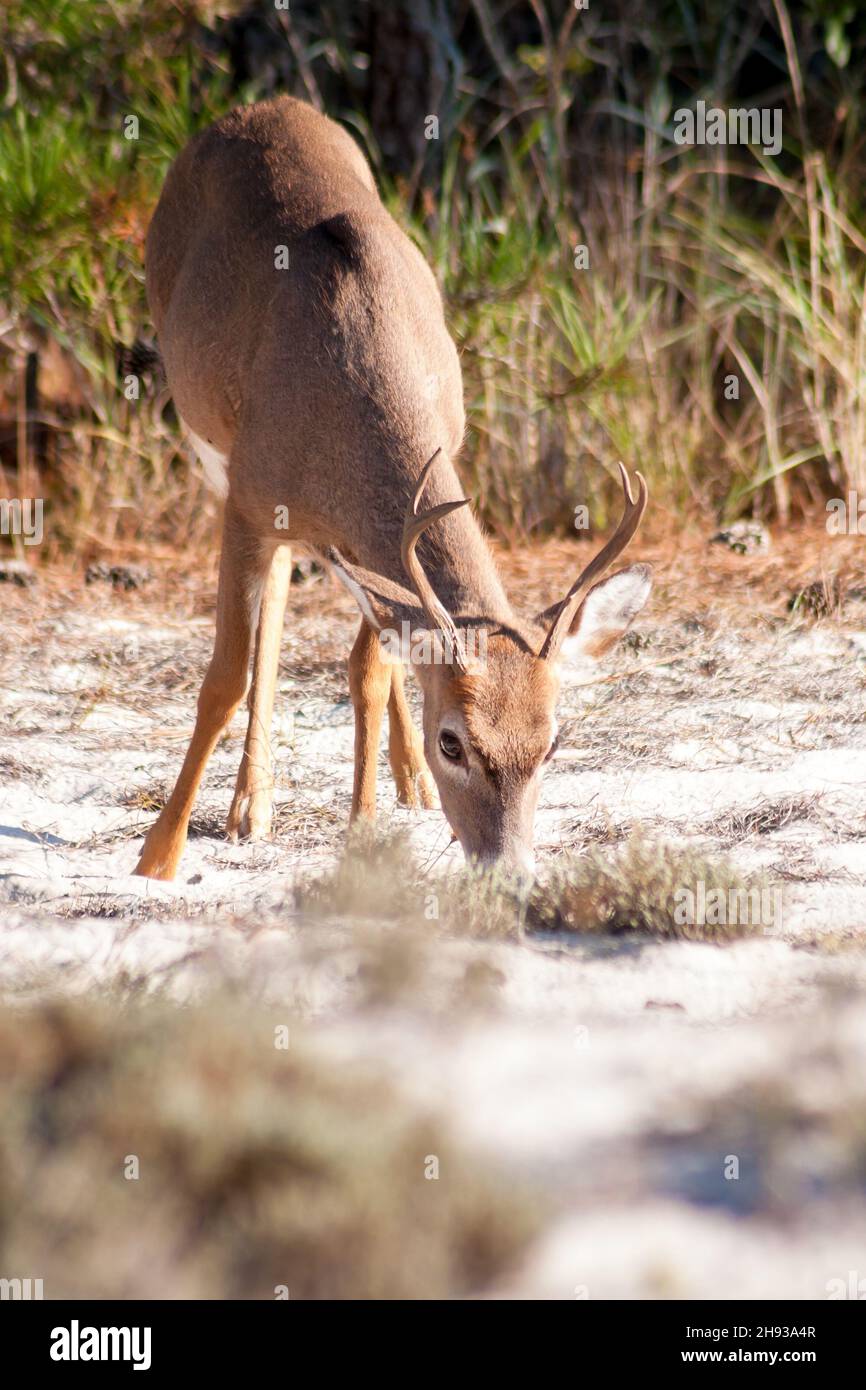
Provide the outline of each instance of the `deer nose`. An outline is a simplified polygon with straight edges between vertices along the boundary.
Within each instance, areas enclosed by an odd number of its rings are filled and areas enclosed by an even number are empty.
[[[485,869],[498,867],[512,873],[516,873],[530,877],[534,875],[535,869],[535,856],[531,849],[521,846],[503,848],[501,851],[479,855],[477,859],[479,866]]]
[[[530,849],[520,848],[511,858],[509,862],[511,867],[517,871],[528,876],[533,876],[535,872],[535,865],[536,863],[534,854]]]

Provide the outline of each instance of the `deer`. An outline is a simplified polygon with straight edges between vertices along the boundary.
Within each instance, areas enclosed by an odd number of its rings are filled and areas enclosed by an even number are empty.
[[[145,838],[135,873],[170,881],[178,870],[193,805],[208,759],[246,695],[249,721],[226,828],[230,838],[261,839],[270,833],[274,789],[270,732],[294,545],[320,556],[357,604],[361,623],[347,662],[354,718],[354,771],[350,823],[375,820],[378,753],[385,711],[388,715],[388,757],[400,804],[442,810],[469,863],[533,871],[533,826],[542,773],[557,747],[556,705],[563,660],[599,657],[620,638],[650,596],[651,570],[643,563],[606,574],[636,532],[648,502],[646,483],[620,466],[624,511],[616,531],[558,601],[529,620],[517,615],[510,604],[486,537],[461,490],[455,465],[465,429],[461,368],[434,273],[381,200],[368,162],[347,130],[302,101],[283,96],[233,110],[190,141],[171,166],[148,230],[145,249],[147,297],[175,406],[209,480],[224,501],[214,647],[200,690],[193,733],[175,787]],[[412,721],[402,663],[382,641],[394,631],[433,638],[418,660],[401,648],[421,686],[423,738]]]

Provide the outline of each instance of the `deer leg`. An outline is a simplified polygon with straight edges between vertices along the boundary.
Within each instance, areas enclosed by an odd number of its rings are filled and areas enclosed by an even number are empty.
[[[284,617],[291,579],[291,549],[287,546],[279,546],[274,553],[263,592],[256,639],[252,679],[248,699],[249,718],[244,750],[226,826],[229,838],[265,839],[270,833],[273,796],[273,782],[270,734]]]
[[[351,820],[363,819],[376,820],[376,799],[377,760],[382,723],[391,688],[391,667],[382,657],[377,633],[363,620],[349,658],[349,677],[350,691],[355,713],[355,748],[354,779]]]
[[[422,739],[414,724],[406,699],[403,666],[395,661],[391,668],[391,685],[388,703],[389,731],[389,760],[397,791],[398,803],[415,808],[419,803],[425,810],[437,806],[435,786],[424,756]]]
[[[186,840],[190,814],[206,764],[220,736],[245,695],[253,633],[257,619],[261,590],[269,562],[269,552],[262,548],[229,500],[226,505],[219,583],[215,643],[212,657],[200,691],[194,731],[174,791],[147,836],[135,874],[165,880],[173,880]]]

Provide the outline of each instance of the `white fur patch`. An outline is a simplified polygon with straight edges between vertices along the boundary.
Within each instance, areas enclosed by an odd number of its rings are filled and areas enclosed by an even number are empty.
[[[206,483],[219,497],[225,498],[228,492],[227,466],[228,462],[227,456],[221,453],[186,426],[188,436],[203,467]]]
[[[363,588],[335,558],[336,552],[332,550],[329,554],[329,558],[333,571],[341,583],[354,598],[364,617],[372,629],[377,632],[381,630],[381,625]]]
[[[580,623],[577,632],[562,643],[561,657],[564,662],[579,662],[585,658],[593,659],[594,644],[616,639],[626,631],[637,614],[644,607],[652,588],[651,569],[645,565],[635,565],[616,573],[600,582],[589,594],[580,611]]]

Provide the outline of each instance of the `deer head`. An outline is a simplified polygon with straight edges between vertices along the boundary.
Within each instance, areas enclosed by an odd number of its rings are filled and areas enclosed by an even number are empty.
[[[647,503],[647,486],[639,473],[635,497],[626,471],[620,464],[625,506],[617,531],[579,576],[564,598],[528,622],[509,615],[508,621],[493,621],[485,612],[450,614],[438,596],[415,551],[420,536],[443,516],[468,503],[468,498],[445,503],[419,514],[419,503],[438,450],[423,470],[404,524],[401,557],[413,591],[349,563],[332,547],[328,557],[337,576],[355,598],[367,622],[379,633],[384,656],[411,661],[422,688],[425,756],[438,788],[443,810],[468,859],[485,865],[501,860],[507,868],[531,870],[534,817],[543,769],[558,746],[555,710],[562,660],[598,657],[621,637],[650,595],[650,567],[638,564],[602,578],[635,534]]]

